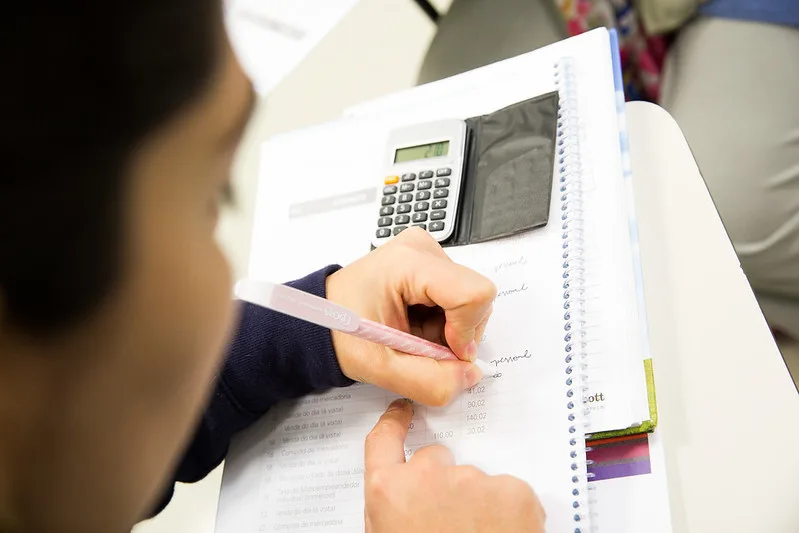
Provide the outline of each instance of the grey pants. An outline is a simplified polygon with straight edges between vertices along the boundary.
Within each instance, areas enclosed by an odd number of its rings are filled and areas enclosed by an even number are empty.
[[[766,24],[699,17],[680,31],[667,60],[661,105],[675,117],[687,139],[745,271],[771,326],[799,339],[799,29]],[[455,0],[440,26],[421,70],[420,82],[442,78],[549,44],[564,37],[564,29],[550,0]]]
[[[772,327],[799,339],[799,29],[767,24],[717,19],[697,19],[682,30],[672,48],[666,66],[662,104],[675,118],[686,136],[715,204],[767,319]]]

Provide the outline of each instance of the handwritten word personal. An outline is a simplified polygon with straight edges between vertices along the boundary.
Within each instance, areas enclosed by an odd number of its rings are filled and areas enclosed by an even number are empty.
[[[497,273],[503,270],[508,269],[512,267],[519,266],[527,264],[527,260],[526,260],[525,256],[521,256],[518,258],[500,263],[494,267],[494,273]]]
[[[526,283],[522,283],[520,287],[509,289],[502,290],[498,292],[495,298],[495,302],[498,299],[515,294],[523,292],[528,290]]]
[[[493,364],[496,368],[502,364],[511,364],[516,363],[523,360],[532,358],[532,354],[529,350],[525,350],[523,354],[519,355],[511,356],[507,356],[491,360],[488,364]]]

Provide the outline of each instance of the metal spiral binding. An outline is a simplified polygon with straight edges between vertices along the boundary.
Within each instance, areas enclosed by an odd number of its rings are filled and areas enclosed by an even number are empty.
[[[580,160],[578,117],[578,104],[575,83],[574,62],[569,58],[564,58],[555,65],[554,78],[559,94],[556,153],[556,167],[559,175],[560,219],[562,235],[563,283],[566,379],[566,397],[570,437],[569,441],[573,488],[572,492],[575,528],[573,533],[590,533],[590,512],[588,506],[588,476],[581,475],[582,466],[588,466],[583,428],[579,425],[587,411],[583,406],[583,393],[585,389],[586,375],[584,319],[585,265],[584,259],[582,170]]]

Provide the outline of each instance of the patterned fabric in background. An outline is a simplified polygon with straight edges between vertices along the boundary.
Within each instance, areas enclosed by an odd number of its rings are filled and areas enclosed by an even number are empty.
[[[659,96],[662,70],[667,48],[668,39],[664,36],[651,36],[647,35],[633,6],[631,0],[555,0],[556,4],[565,20],[568,32],[573,36],[598,27],[616,28],[618,35],[623,74],[625,96],[626,100],[645,100],[657,103]]]

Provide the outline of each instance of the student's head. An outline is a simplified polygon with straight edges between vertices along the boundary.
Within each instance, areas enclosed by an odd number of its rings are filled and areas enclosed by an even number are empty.
[[[117,531],[149,510],[192,431],[212,384],[231,317],[229,267],[213,237],[219,204],[228,183],[231,160],[254,101],[251,86],[234,57],[224,33],[221,0],[133,0],[125,2],[78,0],[71,2],[13,2],[5,12],[0,37],[2,80],[0,103],[0,335],[0,531],[22,525],[44,532],[52,520],[86,530]]]

